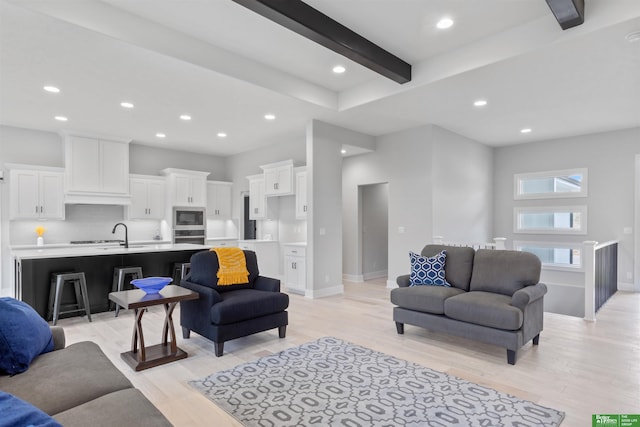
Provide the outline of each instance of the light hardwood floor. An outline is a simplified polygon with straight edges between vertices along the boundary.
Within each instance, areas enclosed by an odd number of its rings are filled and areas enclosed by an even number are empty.
[[[120,359],[120,353],[129,349],[133,320],[132,310],[121,310],[117,319],[112,312],[93,315],[93,323],[79,317],[61,320],[57,324],[65,328],[67,344],[85,340],[95,341],[116,365],[165,415],[175,426],[241,426],[238,422],[190,387],[187,382],[233,366],[325,336],[333,336],[529,400],[566,412],[563,427],[591,426],[591,415],[597,413],[640,413],[640,294],[618,292],[599,312],[597,322],[589,323],[579,318],[545,313],[545,324],[538,348],[528,344],[521,348],[516,366],[507,365],[505,349],[472,341],[429,332],[407,324],[404,335],[397,335],[392,318],[392,308],[385,279],[362,283],[345,283],[345,295],[312,300],[291,294],[287,337],[279,340],[276,329],[225,343],[224,356],[216,358],[212,342],[193,333],[190,339],[182,340],[179,324],[179,308],[174,314],[179,346],[190,354],[187,359],[136,373]],[[164,313],[161,307],[153,307],[143,317],[145,340],[151,345],[159,342]]]

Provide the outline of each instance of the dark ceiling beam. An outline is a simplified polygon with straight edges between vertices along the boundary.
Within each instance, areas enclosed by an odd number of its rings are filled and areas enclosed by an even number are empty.
[[[565,30],[584,23],[584,0],[545,0],[555,16],[562,29]]]
[[[235,2],[259,14],[364,66],[390,79],[402,84],[411,81],[411,65],[402,60],[300,0],[232,0]]]

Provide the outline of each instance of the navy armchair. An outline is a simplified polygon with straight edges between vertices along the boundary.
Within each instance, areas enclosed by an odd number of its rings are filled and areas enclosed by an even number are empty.
[[[280,292],[280,280],[260,276],[255,252],[245,250],[246,265],[249,272],[248,284],[217,286],[218,259],[216,253],[212,251],[198,252],[191,257],[191,271],[181,282],[181,286],[199,293],[200,299],[180,302],[180,318],[184,339],[189,338],[191,330],[214,342],[216,356],[220,357],[223,353],[224,342],[263,331],[278,328],[280,338],[285,338],[288,315],[289,295]]]

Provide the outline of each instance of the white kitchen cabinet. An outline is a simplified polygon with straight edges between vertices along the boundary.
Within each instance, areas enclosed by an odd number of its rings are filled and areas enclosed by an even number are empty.
[[[283,244],[285,264],[284,265],[284,283],[287,291],[305,295],[306,289],[306,246],[299,244]]]
[[[280,162],[260,166],[263,170],[265,181],[265,196],[278,196],[294,194],[293,169],[293,160],[287,160]]]
[[[306,219],[307,217],[308,204],[307,203],[307,176],[306,167],[300,167],[295,169],[295,213],[296,219]]]
[[[114,203],[129,203],[129,141],[110,140],[76,135],[65,135],[65,154],[66,196],[67,202],[76,203],[92,203],[92,197],[105,197],[112,198]]]
[[[212,247],[238,247],[238,240],[236,239],[219,239],[215,238],[217,239],[207,239],[207,245],[211,246]]]
[[[161,177],[138,175],[130,175],[130,182],[131,204],[127,208],[128,219],[163,219],[165,212],[165,178]]]
[[[178,206],[189,207],[206,207],[207,188],[206,179],[210,172],[203,172],[172,168],[162,169],[161,173],[167,177],[167,202],[170,207]]]
[[[254,251],[256,254],[260,275],[273,278],[279,278],[280,261],[279,260],[279,246],[277,241],[257,240],[238,240],[238,245],[241,249]]]
[[[64,194],[64,173],[62,168],[44,168],[34,167],[34,169],[11,169],[9,174],[10,186],[10,219],[52,219],[65,220]]]
[[[231,192],[232,184],[231,182],[211,181],[207,181],[207,217],[211,219],[231,219]]]
[[[265,179],[263,174],[246,177],[249,181],[249,207],[250,211],[249,216],[251,220],[273,219],[277,219],[277,201],[273,198],[267,198],[265,195]]]

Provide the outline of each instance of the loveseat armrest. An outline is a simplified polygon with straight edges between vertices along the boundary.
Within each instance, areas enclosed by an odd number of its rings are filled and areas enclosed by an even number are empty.
[[[535,285],[528,286],[517,291],[512,295],[512,300],[511,305],[520,308],[522,311],[528,305],[541,298],[547,293],[547,286],[543,283],[539,283]]]
[[[402,275],[397,277],[396,282],[397,283],[399,287],[408,287],[410,284],[410,275],[408,274],[406,275]]]
[[[254,283],[254,289],[259,290],[274,292],[280,292],[280,287],[281,283],[279,279],[272,278],[263,276],[258,276]]]
[[[215,290],[209,287],[205,286],[182,279],[180,286],[189,289],[193,291],[198,292],[199,298],[195,300],[187,301],[181,301],[181,308],[184,303],[191,303],[187,305],[195,306],[196,305],[204,309],[208,309],[218,302],[222,301],[220,294]]]
[[[50,326],[53,338],[54,346],[53,350],[60,350],[65,348],[66,344],[66,340],[64,330],[61,326]]]

